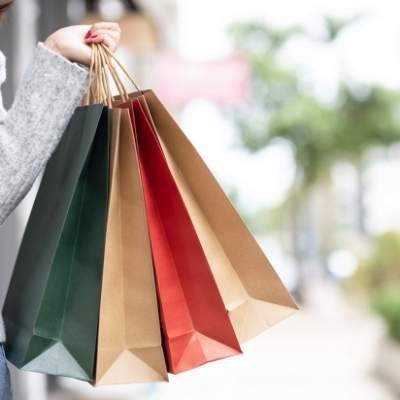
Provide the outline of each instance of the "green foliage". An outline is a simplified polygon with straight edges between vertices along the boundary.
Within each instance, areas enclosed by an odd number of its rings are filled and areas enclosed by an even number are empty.
[[[356,15],[349,18],[326,17],[324,22],[326,27],[327,33],[327,41],[331,42],[337,39],[337,38],[345,28],[360,19],[361,15]]]
[[[234,45],[237,49],[247,54],[252,70],[252,97],[247,106],[235,111],[234,118],[239,128],[241,143],[250,151],[255,152],[270,144],[276,138],[284,138],[291,143],[302,180],[303,189],[308,188],[327,176],[333,164],[340,159],[359,162],[366,151],[372,146],[388,145],[400,141],[400,125],[397,116],[400,106],[399,96],[393,92],[377,86],[363,87],[346,84],[341,85],[337,102],[328,106],[303,91],[300,84],[301,77],[297,71],[283,67],[279,61],[279,54],[284,45],[295,35],[304,34],[301,28],[296,27],[284,30],[276,30],[259,23],[233,25],[229,31]],[[325,19],[329,38],[327,45],[334,40],[344,28],[358,17],[346,20]]]
[[[400,342],[400,286],[383,290],[376,298],[374,302],[374,308],[378,314],[382,316],[385,321],[388,328],[388,332],[391,337],[396,341]]]
[[[272,137],[269,132],[270,119],[284,107],[286,101],[290,98],[296,97],[298,93],[298,80],[294,73],[281,67],[277,59],[277,53],[283,44],[291,37],[298,32],[298,28],[281,31],[272,30],[261,23],[233,25],[229,31],[235,47],[247,55],[252,71],[252,97],[247,106],[234,111],[235,120],[239,128],[241,142],[249,151],[256,151],[269,144]]]
[[[275,140],[283,139],[289,142],[293,150],[297,167],[296,179],[290,192],[290,199],[274,217],[263,209],[247,217],[254,230],[260,230],[275,222],[281,223],[283,215],[291,208],[292,222],[291,229],[295,233],[298,228],[295,219],[295,214],[301,212],[304,201],[303,195],[330,175],[331,167],[337,162],[343,160],[352,162],[358,166],[362,165],[363,155],[373,146],[387,146],[400,141],[400,98],[397,93],[376,85],[356,85],[350,82],[344,82],[337,88],[338,94],[337,99],[329,104],[324,104],[305,90],[299,70],[289,68],[282,65],[280,56],[283,48],[295,35],[306,35],[300,27],[284,30],[277,30],[263,24],[255,23],[233,26],[229,31],[234,47],[247,55],[252,70],[252,96],[247,105],[235,111],[234,118],[239,130],[242,146],[252,152],[260,150]],[[368,295],[372,296],[391,285],[400,286],[400,235],[394,231],[377,238],[371,256],[363,261],[351,284],[363,289]],[[322,45],[330,46],[347,26],[359,17],[347,20],[325,19],[327,37],[320,41]]]
[[[247,215],[247,221],[249,225],[252,232],[256,234],[261,234],[265,232],[277,231],[281,228],[284,223],[287,213],[287,209],[286,204],[282,204],[272,208],[261,208]]]
[[[373,249],[370,255],[361,262],[356,273],[350,282],[350,285],[355,288],[360,289],[365,292],[368,296],[373,297],[378,292],[394,285],[400,286],[400,232],[390,231],[377,237],[374,242]]]
[[[362,260],[356,273],[350,280],[348,284],[349,288],[365,295],[372,303],[374,309],[384,320],[387,326],[389,335],[394,339],[400,342],[400,233],[395,231],[390,231],[375,238],[371,254],[363,260]]]
[[[302,95],[291,98],[270,122],[269,131],[270,138],[283,138],[289,141],[293,148],[296,161],[303,174],[303,183],[307,186],[325,175],[329,171],[329,167],[333,161],[332,157],[333,137],[331,133],[334,122],[334,116],[329,108],[321,104],[314,97]]]
[[[389,145],[400,140],[400,131],[399,122],[396,116],[398,112],[399,102],[399,96],[393,92],[378,86],[351,88],[347,85],[342,85],[340,89],[339,101],[335,111],[334,142],[337,157],[352,159],[359,159],[368,148],[379,145]]]

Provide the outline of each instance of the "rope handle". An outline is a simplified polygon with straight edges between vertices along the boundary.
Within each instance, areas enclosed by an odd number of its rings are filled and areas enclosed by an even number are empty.
[[[116,63],[124,74],[133,85],[137,91],[144,93],[143,92],[139,86],[132,77],[124,66],[114,55],[104,43],[101,43],[100,46],[107,54],[110,60],[112,60],[116,62]]]
[[[108,68],[108,71],[112,78],[116,86],[118,91],[123,99],[126,101],[130,98],[129,97],[128,92],[124,85],[115,68],[110,59],[105,52],[102,47],[99,47],[99,50],[102,57],[103,65]]]
[[[109,81],[104,79],[104,70],[102,69],[102,65],[99,52],[97,46],[92,46],[91,60],[89,72],[89,77],[88,88],[86,97],[84,105],[99,103],[110,104],[110,100],[111,96],[106,95],[110,92],[108,82]]]
[[[129,94],[114,64],[114,62],[133,85],[137,91],[143,93],[143,92],[124,66],[112,53],[105,44],[101,43],[102,44],[92,44],[91,49],[91,59],[89,73],[89,80],[87,93],[85,101],[85,105],[96,103],[101,103],[105,104],[111,108],[113,103],[109,77],[111,77],[123,101],[129,101]]]

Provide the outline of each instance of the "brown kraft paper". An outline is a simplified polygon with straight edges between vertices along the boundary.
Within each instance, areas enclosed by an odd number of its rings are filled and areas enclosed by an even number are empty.
[[[136,147],[133,141],[133,133],[128,110],[112,109],[112,128],[111,180],[110,199],[107,229],[99,324],[96,377],[95,385],[106,385],[158,381],[168,380],[164,356],[162,348],[159,318],[151,252],[145,212],[143,192],[139,175]]]
[[[254,337],[273,325],[294,313],[298,308],[254,238],[193,146],[153,91],[149,90],[144,92],[147,105],[160,139],[171,170],[178,186],[212,270],[215,279],[239,341],[242,343]]]

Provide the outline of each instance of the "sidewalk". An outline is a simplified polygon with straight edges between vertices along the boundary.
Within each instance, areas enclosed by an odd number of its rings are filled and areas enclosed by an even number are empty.
[[[383,334],[380,322],[371,315],[353,307],[347,303],[341,291],[331,284],[313,284],[308,299],[308,303],[300,312],[244,346],[244,354],[240,356],[207,365],[192,371],[171,377],[170,384],[122,386],[118,388],[92,389],[86,384],[67,381],[70,388],[79,386],[84,393],[80,396],[66,396],[65,400],[109,399],[120,400],[255,400],[396,400],[386,387],[373,376],[372,371],[379,341]]]
[[[159,400],[202,399],[212,400],[239,399],[257,400],[261,399],[286,400],[394,400],[395,398],[372,374],[374,359],[382,332],[382,327],[379,321],[346,303],[342,293],[334,287],[322,283],[312,287],[312,292],[308,297],[310,304],[295,316],[275,327],[246,346],[244,355],[235,359],[228,360],[171,379],[171,384],[152,398]]]

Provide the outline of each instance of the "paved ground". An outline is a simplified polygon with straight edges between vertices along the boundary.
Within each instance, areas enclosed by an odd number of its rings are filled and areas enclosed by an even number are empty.
[[[175,378],[161,396],[153,399],[171,400],[186,399],[257,399],[291,400],[295,399],[308,400],[344,400],[390,400],[394,398],[371,374],[381,332],[381,326],[368,316],[349,307],[343,300],[339,293],[328,286],[318,286],[313,288],[310,307],[270,331],[248,345],[242,359],[230,360],[223,365],[215,365],[192,374]]]
[[[191,372],[172,377],[170,384],[129,386],[106,390],[94,390],[83,384],[78,385],[84,393],[78,396],[67,395],[64,399],[160,400],[237,400],[241,399],[258,400],[270,399],[275,400],[390,400],[396,399],[383,384],[376,379],[372,372],[382,332],[382,325],[369,314],[352,307],[345,300],[340,291],[330,285],[318,284],[313,286],[309,296],[309,305],[295,316],[275,327],[246,346],[244,355],[239,357],[208,365]],[[63,398],[57,395],[56,400]]]

